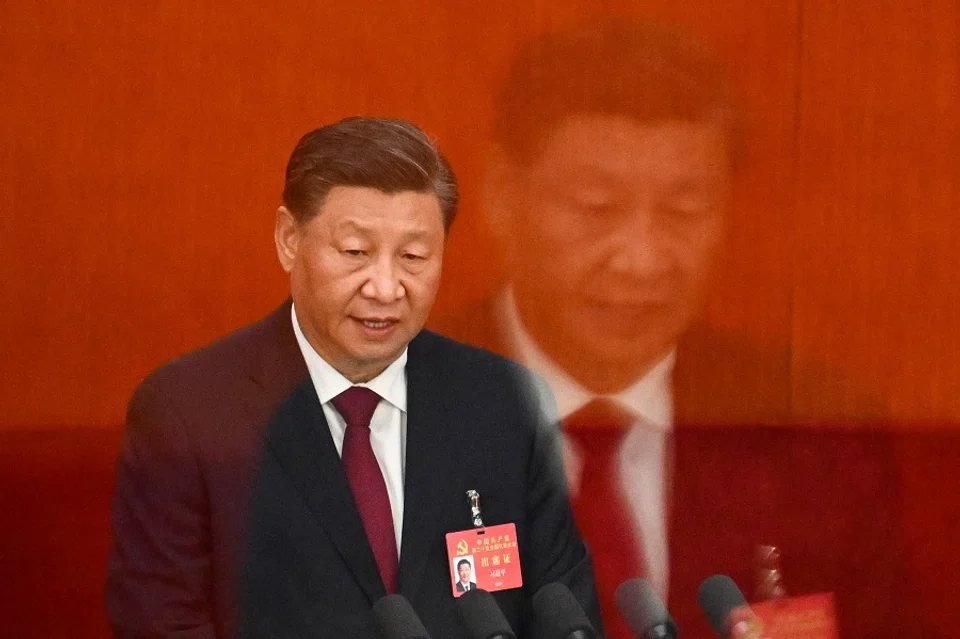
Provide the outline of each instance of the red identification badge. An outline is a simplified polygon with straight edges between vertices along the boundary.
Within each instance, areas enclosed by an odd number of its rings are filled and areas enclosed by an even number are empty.
[[[750,605],[753,611],[761,620],[764,630],[764,637],[771,639],[839,639],[833,593],[822,593],[813,595],[775,599]]]
[[[521,571],[515,525],[511,523],[447,533],[446,537],[453,595],[457,597],[470,590],[480,589],[492,592],[521,587],[523,583]]]

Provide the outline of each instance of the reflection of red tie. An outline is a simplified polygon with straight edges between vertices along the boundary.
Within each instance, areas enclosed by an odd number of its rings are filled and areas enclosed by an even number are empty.
[[[343,467],[387,593],[396,593],[398,586],[398,556],[391,508],[385,482],[370,442],[370,420],[381,397],[368,388],[354,386],[332,399],[332,403],[346,422],[342,454]]]
[[[613,639],[633,639],[633,635],[621,618],[615,604],[614,593],[618,585],[630,578],[646,575],[646,567],[640,552],[630,508],[621,490],[617,464],[617,455],[624,436],[634,420],[627,412],[608,400],[599,399],[594,401],[563,420],[564,433],[576,445],[582,464],[578,491],[572,502],[575,517],[580,531],[592,554],[602,615],[607,636]]]

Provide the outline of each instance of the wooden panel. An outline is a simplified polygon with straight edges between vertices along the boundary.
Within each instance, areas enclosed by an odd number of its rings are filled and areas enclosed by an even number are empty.
[[[11,347],[4,362],[4,422],[11,425],[118,423],[132,386],[154,365],[260,315],[283,299],[286,288],[272,250],[271,230],[286,158],[299,135],[315,125],[356,113],[380,113],[415,119],[445,142],[453,138],[457,126],[446,117],[457,101],[451,52],[453,36],[429,1],[407,5],[401,14],[370,2],[288,4],[280,15],[273,4],[222,5],[170,2],[122,7],[76,2],[53,7],[42,3],[9,3],[4,9],[2,41],[12,43],[2,61],[8,96],[2,108],[3,138],[10,141],[4,156],[4,236],[12,245],[3,254],[4,334]]]
[[[848,372],[863,384],[877,389],[889,399],[893,417],[907,420],[956,421],[960,416],[960,287],[957,283],[957,248],[960,244],[960,165],[957,153],[960,137],[958,89],[960,5],[952,0],[924,2],[837,3],[821,1],[806,4],[804,11],[797,193],[797,242],[792,256],[795,267],[794,353],[815,356]],[[827,417],[837,407],[823,405],[818,379],[796,379],[795,410],[800,416]]]
[[[778,196],[789,149],[781,133],[789,130],[795,11],[782,12],[782,3],[676,7],[666,2],[601,6],[586,1],[468,4],[420,0],[399,11],[375,1],[286,4],[282,12],[262,1],[236,6],[171,1],[121,7],[72,1],[55,6],[37,2],[5,3],[0,30],[7,51],[0,64],[8,94],[0,108],[0,133],[8,142],[3,151],[3,223],[2,335],[8,347],[3,366],[3,427],[46,425],[103,425],[119,423],[129,391],[146,372],[170,356],[209,340],[265,312],[284,297],[285,285],[272,252],[270,231],[286,158],[298,135],[317,124],[359,112],[411,118],[439,138],[462,178],[466,198],[451,240],[447,277],[437,308],[442,312],[481,294],[500,272],[495,250],[477,249],[491,243],[474,200],[493,91],[512,52],[529,36],[591,16],[624,10],[685,21],[742,62],[734,67],[763,121],[757,155],[781,159],[758,163],[744,195],[777,210],[790,204]],[[786,332],[784,270],[756,267],[769,260],[733,257],[712,310],[723,321]],[[736,257],[756,227],[745,214],[731,240]],[[771,295],[753,297],[754,307],[722,299],[751,300],[745,291],[758,287]]]
[[[464,3],[417,0],[400,11],[375,1],[275,4],[254,1],[240,7],[173,0],[125,7],[73,1],[55,5],[28,1],[0,5],[1,76],[0,133],[7,142],[1,152],[0,336],[4,343],[1,428],[41,425],[107,425],[119,423],[129,391],[156,364],[261,315],[284,297],[286,286],[273,254],[269,233],[287,156],[298,136],[313,126],[355,113],[394,115],[415,120],[439,139],[459,172],[465,195],[461,218],[454,227],[438,313],[480,296],[501,270],[477,203],[483,144],[491,116],[492,92],[521,41],[587,17],[624,12],[679,21],[701,35],[726,58],[747,104],[750,140],[729,223],[727,249],[707,311],[711,323],[737,331],[759,344],[793,350],[795,418],[821,419],[852,411],[824,398],[821,378],[801,373],[810,360],[847,373],[850,405],[863,387],[888,398],[896,418],[946,420],[960,418],[960,336],[960,288],[952,281],[958,237],[958,11],[952,0],[861,9],[829,3],[731,0],[679,3],[664,0]]]

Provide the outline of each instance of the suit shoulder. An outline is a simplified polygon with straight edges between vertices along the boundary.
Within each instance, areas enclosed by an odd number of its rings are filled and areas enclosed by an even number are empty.
[[[151,387],[160,389],[193,385],[210,388],[226,383],[247,372],[250,363],[274,337],[282,325],[283,307],[269,316],[240,328],[205,345],[173,358],[152,371],[141,383],[139,388]],[[289,318],[289,305],[284,305],[287,310]]]
[[[535,373],[513,360],[480,347],[466,344],[424,329],[411,344],[408,365],[415,361],[417,365],[431,367],[431,379],[445,386],[445,391],[458,399],[473,398],[483,401],[491,397],[514,397],[528,417],[535,422],[551,423],[558,419],[553,396],[546,382]]]
[[[711,448],[774,450],[785,449],[818,449],[828,453],[834,453],[838,450],[849,449],[891,451],[898,441],[898,433],[887,429],[837,425],[741,425],[708,427],[678,425],[675,434],[678,439],[698,447]]]
[[[711,428],[679,427],[675,434],[678,456],[682,456],[688,466],[702,468],[704,473],[715,477],[729,474],[736,459],[735,467],[767,468],[771,476],[787,475],[819,478],[822,482],[829,478],[890,485],[896,470],[896,439],[894,433],[882,429],[849,427],[789,426],[732,426]]]
[[[417,337],[410,345],[411,349],[415,349],[419,355],[429,359],[451,372],[459,370],[465,372],[487,372],[498,374],[529,376],[534,374],[518,363],[504,356],[482,347],[462,342],[425,329]]]
[[[759,342],[748,336],[697,324],[679,342],[674,381],[676,420],[700,425],[779,424],[814,421],[878,421],[888,414],[886,402],[878,392],[853,376],[825,365],[810,356],[799,356],[783,345]]]

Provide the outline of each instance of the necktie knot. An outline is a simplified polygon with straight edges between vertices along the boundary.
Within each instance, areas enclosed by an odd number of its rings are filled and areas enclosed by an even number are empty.
[[[613,453],[635,420],[629,412],[612,400],[601,398],[594,400],[565,418],[562,423],[565,435],[577,444],[582,451],[593,456],[607,456]]]
[[[353,427],[369,428],[372,416],[381,398],[375,391],[365,387],[353,386],[337,396],[332,401],[333,405],[343,417],[348,428]]]
[[[625,431],[633,424],[634,418],[628,410],[613,400],[606,398],[596,398],[564,419],[564,426],[569,430],[604,430]]]

